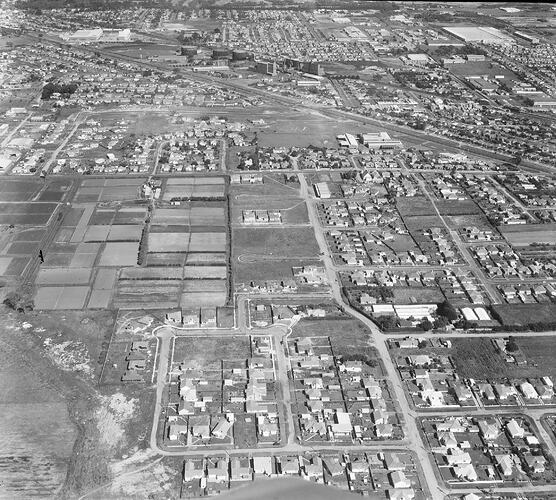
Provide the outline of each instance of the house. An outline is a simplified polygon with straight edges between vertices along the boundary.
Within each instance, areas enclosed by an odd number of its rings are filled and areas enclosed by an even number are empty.
[[[273,458],[270,456],[254,456],[253,459],[253,469],[255,478],[260,477],[267,476],[269,477],[275,475],[275,470],[273,467]]]
[[[445,402],[444,397],[442,392],[438,391],[428,391],[425,398],[423,398],[427,400],[431,407],[438,407],[445,406]]]
[[[427,366],[431,364],[431,360],[429,356],[427,355],[416,355],[412,356],[409,356],[408,359],[409,363],[413,366]]]
[[[323,472],[323,466],[322,461],[318,456],[313,456],[309,463],[305,463],[305,473],[307,477],[312,478],[322,478]]]
[[[181,325],[183,321],[181,309],[177,311],[175,311],[166,313],[165,318],[166,323],[172,324]]]
[[[382,437],[391,438],[393,433],[393,425],[388,423],[384,423],[382,424],[376,425],[375,430],[377,437]]]
[[[493,387],[490,384],[486,383],[484,384],[480,384],[479,386],[479,390],[483,397],[489,401],[494,401],[496,398]]]
[[[535,473],[544,473],[546,464],[547,461],[545,457],[541,455],[535,456],[530,453],[526,453],[524,456],[524,460],[526,465],[529,470]]]
[[[398,347],[401,348],[414,349],[418,348],[419,340],[413,337],[408,337],[404,339],[399,341],[398,342]]]
[[[479,420],[478,424],[481,436],[486,440],[493,440],[497,439],[500,434],[500,430],[495,423],[490,423],[485,420]]]
[[[389,474],[389,478],[390,482],[394,488],[411,488],[411,482],[405,475],[403,471],[394,471]]]
[[[510,455],[506,454],[501,455],[496,455],[496,463],[502,475],[507,477],[512,475],[514,463]]]
[[[464,425],[460,419],[456,417],[451,417],[453,418],[448,418],[444,421],[438,422],[436,424],[436,430],[439,432],[446,431],[450,431],[454,433],[463,433],[467,431],[467,427]]]
[[[183,435],[187,435],[188,431],[188,426],[184,424],[171,424],[169,427],[168,433],[168,437],[170,441],[177,441]]]
[[[299,475],[300,471],[299,460],[297,457],[283,457],[281,460],[281,470],[282,474],[289,475]]]
[[[452,448],[447,451],[445,458],[448,464],[453,466],[457,465],[466,464],[471,464],[472,462],[471,457],[468,452],[463,451],[459,448]]]
[[[253,473],[249,464],[249,459],[245,458],[233,457],[230,462],[231,469],[230,480],[233,481],[237,481],[252,480]]]
[[[389,419],[388,413],[382,410],[374,410],[372,414],[372,418],[375,425],[386,424],[388,423]]]
[[[186,460],[184,466],[184,470],[183,477],[184,481],[201,480],[205,475],[204,469],[201,461]]]
[[[521,427],[515,419],[511,419],[506,425],[506,429],[509,434],[512,438],[523,438],[525,434],[525,430]]]
[[[478,477],[477,473],[471,463],[466,464],[462,464],[458,465],[452,469],[457,478],[462,479],[469,481],[477,481]]]
[[[509,386],[502,384],[495,384],[494,386],[494,390],[500,400],[506,400],[515,395],[516,392],[514,387],[513,386]]]
[[[329,458],[325,459],[323,463],[326,469],[331,476],[339,476],[344,474],[344,467],[337,461],[333,459]]]
[[[399,458],[397,454],[390,452],[385,452],[383,455],[383,459],[385,468],[390,471],[402,470],[402,471],[406,468]]]
[[[226,460],[222,459],[218,459],[215,463],[210,460],[207,466],[207,477],[208,481],[215,482],[224,482],[228,481],[229,477],[228,468],[228,464]]]
[[[194,437],[198,437],[202,439],[209,439],[210,435],[210,428],[208,418],[206,420],[204,419],[198,423],[196,423],[191,426],[191,432]]]
[[[526,399],[537,399],[539,395],[538,396],[537,392],[531,383],[527,382],[524,382],[519,385],[519,388],[523,395]]]
[[[233,426],[233,421],[229,421],[226,417],[221,417],[217,423],[212,430],[212,435],[218,439],[223,439],[227,437],[230,430]]]
[[[331,432],[336,436],[347,436],[351,435],[352,429],[350,414],[341,410],[337,410],[334,415],[334,423],[330,427]]]
[[[415,497],[415,491],[411,488],[395,488],[387,490],[387,495],[390,500],[413,500]]]
[[[452,432],[448,432],[444,431],[438,433],[438,441],[444,446],[448,449],[453,448],[457,448],[458,446],[458,442],[455,436]]]

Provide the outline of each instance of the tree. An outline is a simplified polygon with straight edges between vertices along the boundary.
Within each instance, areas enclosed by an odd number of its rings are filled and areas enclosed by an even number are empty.
[[[436,329],[440,329],[445,328],[449,323],[450,325],[449,319],[444,316],[439,316],[434,322],[434,328]]]
[[[519,347],[516,342],[514,337],[510,336],[506,345],[506,350],[509,352],[515,352],[519,351]]]
[[[445,317],[448,321],[452,322],[457,320],[459,316],[458,315],[457,311],[451,303],[447,299],[439,305],[437,309],[437,313],[441,316]]]
[[[433,323],[427,318],[426,318],[421,322],[420,326],[424,331],[428,331],[432,329],[433,327]]]
[[[385,330],[389,330],[394,328],[397,327],[397,320],[395,316],[391,315],[384,315],[376,318],[375,317],[375,321],[381,329]]]

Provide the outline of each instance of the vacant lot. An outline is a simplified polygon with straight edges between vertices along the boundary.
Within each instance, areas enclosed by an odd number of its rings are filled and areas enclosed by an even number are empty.
[[[57,205],[56,203],[42,202],[34,202],[30,203],[22,202],[16,202],[4,203],[0,202],[0,224],[4,224],[8,225],[12,224],[17,226],[22,225],[45,225],[54,211]]]
[[[247,262],[243,263],[236,260],[233,265],[235,280],[238,283],[245,283],[254,280],[278,280],[293,279],[293,274],[292,267],[301,267],[313,265],[322,265],[322,262],[316,259],[290,259],[286,260],[263,260],[255,262]]]
[[[173,361],[177,362],[185,360],[187,362],[194,360],[198,362],[201,368],[205,362],[211,362],[219,360],[236,360],[247,359],[250,355],[250,346],[249,337],[245,336],[222,336],[220,337],[176,337],[175,342]]]
[[[319,253],[319,248],[314,236],[313,230],[305,228],[239,228],[234,229],[232,241],[233,243],[235,260],[249,260],[249,256],[264,256],[265,258],[278,260],[282,259],[301,258],[309,258],[315,256]]]
[[[292,337],[328,336],[331,340],[332,346],[336,355],[342,355],[365,354],[370,357],[376,357],[376,352],[372,345],[372,341],[370,332],[363,324],[356,320],[350,318],[336,319],[304,319],[295,325],[293,329]]]
[[[501,319],[503,325],[525,325],[537,323],[548,323],[556,321],[556,304],[501,304],[492,306],[494,310]]]
[[[397,304],[426,303],[430,304],[441,303],[445,298],[440,289],[431,287],[402,287],[393,289],[394,295],[394,303]]]
[[[106,244],[105,248],[102,252],[99,265],[102,266],[133,266],[137,265],[138,249],[138,243],[136,242],[131,243],[123,242],[111,242]]]
[[[478,215],[483,213],[473,200],[436,200],[435,203],[441,215]]]
[[[85,268],[66,269],[62,268],[50,268],[52,269],[42,268],[39,272],[36,282],[40,285],[62,285],[85,284],[89,283],[91,275],[91,269]]]
[[[443,228],[442,220],[437,216],[404,216],[403,220],[406,226],[409,231],[426,230],[432,227],[436,227]]]
[[[90,288],[86,286],[61,286],[57,287],[43,286],[37,289],[34,301],[36,309],[53,310],[79,310],[83,308]]]
[[[34,195],[38,193],[43,186],[43,182],[39,181],[38,179],[20,180],[3,179],[3,180],[0,186],[0,201],[16,201],[20,202],[25,201],[29,201]]]
[[[414,197],[396,198],[396,206],[401,216],[422,216],[435,215],[436,213],[434,206],[429,200],[429,199],[423,196],[418,196]]]
[[[203,292],[185,292],[181,294],[179,307],[186,308],[213,307],[218,307],[226,305],[227,296],[226,291],[207,291]]]
[[[554,361],[556,354],[556,345],[551,337],[521,337],[515,336],[515,340],[527,358],[527,365],[521,366],[506,362],[503,355],[495,348],[491,340],[483,338],[471,339],[456,339],[452,341],[453,349],[452,355],[455,362],[459,375],[463,377],[482,379],[507,377],[512,378],[549,376],[553,378],[556,374],[556,365]]]
[[[283,224],[308,224],[309,222],[306,204],[300,198],[281,195],[275,198],[253,196],[242,194],[235,197],[232,204],[232,222],[237,223],[243,223],[243,210],[280,210]]]
[[[539,243],[556,244],[556,224],[529,224],[525,225],[505,226],[500,227],[500,230],[505,238],[513,245],[520,246],[527,246],[533,243]]]
[[[173,199],[187,198],[191,199],[212,198],[218,199],[224,197],[225,193],[225,182],[223,177],[185,177],[179,178],[168,179],[161,198],[165,201],[169,201]]]
[[[457,215],[445,216],[444,219],[448,225],[452,228],[470,227],[473,226],[477,227],[480,230],[486,230],[495,231],[493,227],[488,220],[484,214],[476,215]]]

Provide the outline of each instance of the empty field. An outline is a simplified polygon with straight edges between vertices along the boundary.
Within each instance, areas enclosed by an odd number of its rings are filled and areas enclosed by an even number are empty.
[[[186,260],[186,264],[191,265],[209,265],[226,264],[227,258],[226,253],[207,252],[203,253],[194,253],[188,254]]]
[[[297,258],[304,258],[317,256],[319,252],[319,248],[314,236],[313,230],[305,228],[238,228],[233,230],[233,238],[232,238],[235,261],[239,260],[247,262],[250,256],[262,256],[266,259],[275,260]]]
[[[223,266],[187,266],[183,268],[183,274],[185,279],[226,279],[227,275],[227,267]]]
[[[526,224],[528,225],[504,226],[500,227],[500,230],[503,235],[512,245],[519,246],[528,246],[534,243],[556,245],[556,224]]]
[[[96,290],[111,290],[114,286],[116,280],[117,274],[117,270],[110,268],[100,268],[97,272],[94,282],[93,287]]]
[[[424,216],[435,215],[436,213],[434,206],[429,199],[423,196],[416,196],[414,197],[401,197],[396,199],[396,206],[401,216]]]
[[[136,242],[131,243],[123,242],[111,242],[106,244],[106,245],[101,255],[99,266],[133,266],[137,265],[138,251],[138,243]]]
[[[435,203],[441,215],[478,215],[483,214],[481,210],[474,201],[470,200],[436,200]]]
[[[186,198],[190,199],[215,198],[223,198],[225,194],[225,182],[223,177],[185,177],[183,178],[175,178],[167,180],[162,197],[163,201],[169,201],[173,199],[181,199]]]
[[[226,249],[226,233],[222,232],[213,232],[215,233],[208,232],[204,233],[191,233],[191,238],[189,248],[189,252],[224,252]]]
[[[82,203],[104,201],[119,201],[134,200],[139,197],[139,187],[144,181],[144,179],[87,179],[82,181],[81,185],[74,198],[74,202]]]
[[[203,207],[193,207],[187,208],[182,207],[166,209],[167,208],[159,208],[155,210],[151,220],[153,224],[183,225],[190,226],[196,225],[201,226],[206,225],[221,226],[225,224],[225,209],[223,206]]]
[[[226,281],[224,280],[212,279],[208,280],[196,279],[194,280],[185,280],[183,284],[183,288],[184,292],[226,292]]]
[[[222,232],[207,233],[203,232],[197,233],[150,233],[148,237],[148,252],[226,252],[226,233]]]
[[[72,269],[60,268],[42,268],[39,272],[36,283],[40,285],[62,285],[85,284],[89,283],[91,275],[91,269],[87,268],[76,268]]]
[[[503,325],[526,325],[538,323],[553,323],[556,319],[556,304],[499,304],[493,306],[493,310],[500,318]]]
[[[20,180],[4,179],[0,185],[0,201],[27,201],[33,198],[34,195],[38,193],[43,186],[43,183],[38,180]]]
[[[42,202],[32,202],[34,203],[18,202],[4,203],[0,202],[0,224],[12,225],[45,225],[54,211],[57,205],[56,203]]]
[[[428,303],[431,304],[436,303],[441,303],[445,298],[440,289],[429,287],[397,287],[393,288],[394,298],[394,304]]]
[[[243,210],[280,210],[283,224],[309,224],[309,219],[305,202],[299,198],[293,197],[282,196],[275,198],[269,198],[262,196],[237,195],[233,202],[232,217],[232,222],[237,223],[243,223]]]
[[[82,309],[89,291],[89,287],[85,286],[62,286],[58,287],[44,286],[38,288],[34,300],[36,309],[42,309],[49,310]]]
[[[109,307],[112,294],[112,290],[104,289],[92,289],[87,306],[90,309],[101,309],[105,310]]]
[[[220,336],[215,337],[175,337],[173,362],[178,362],[185,361],[190,367],[193,361],[197,361],[201,369],[205,363],[222,360],[239,360],[246,359],[251,355],[249,338],[245,336]]]
[[[127,279],[144,280],[148,279],[153,280],[181,280],[183,276],[183,271],[181,267],[155,267],[153,268],[126,268],[122,269],[120,276],[121,279]]]
[[[185,292],[181,294],[180,303],[180,307],[185,308],[212,307],[225,306],[227,297],[225,292],[214,292]]]
[[[459,375],[467,378],[490,379],[506,377],[511,378],[549,376],[553,378],[556,376],[556,365],[553,360],[556,355],[556,345],[551,337],[523,337],[515,336],[515,340],[527,359],[527,364],[519,367],[514,363],[507,363],[504,356],[493,344],[490,339],[456,339],[452,340],[453,351],[452,356],[455,362]]]
[[[326,336],[330,337],[333,349],[336,355],[346,355],[364,353],[371,357],[376,357],[375,349],[372,346],[371,334],[365,325],[354,319],[346,318],[339,319],[304,319],[297,323],[293,329],[292,338],[301,337]]]
[[[148,252],[184,252],[188,251],[190,238],[191,233],[154,233],[150,232],[148,236]]]

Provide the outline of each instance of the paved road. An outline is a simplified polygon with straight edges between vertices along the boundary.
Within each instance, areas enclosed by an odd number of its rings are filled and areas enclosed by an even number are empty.
[[[374,339],[374,344],[384,364],[388,378],[392,383],[396,400],[405,419],[404,434],[409,444],[408,448],[416,454],[426,477],[433,499],[443,499],[445,495],[440,488],[428,453],[421,442],[416,420],[404,393],[402,385],[397,375],[397,371],[390,357],[384,337],[378,327],[369,319],[344,301],[340,285],[324,234],[321,228],[314,200],[310,197],[306,180],[304,174],[298,173],[301,187],[301,196],[306,199],[309,217],[315,231],[315,236],[322,254],[329,282],[331,286],[333,296],[339,304],[344,304],[344,310],[363,323],[372,332]]]
[[[168,369],[171,339],[175,336],[174,331],[171,327],[163,326],[153,330],[153,335],[157,336],[158,348],[158,358],[156,384],[156,397],[155,410],[153,414],[153,418],[150,441],[150,447],[159,452],[161,451],[158,445],[157,438],[159,416],[162,409],[162,405],[163,395],[167,385]]]

